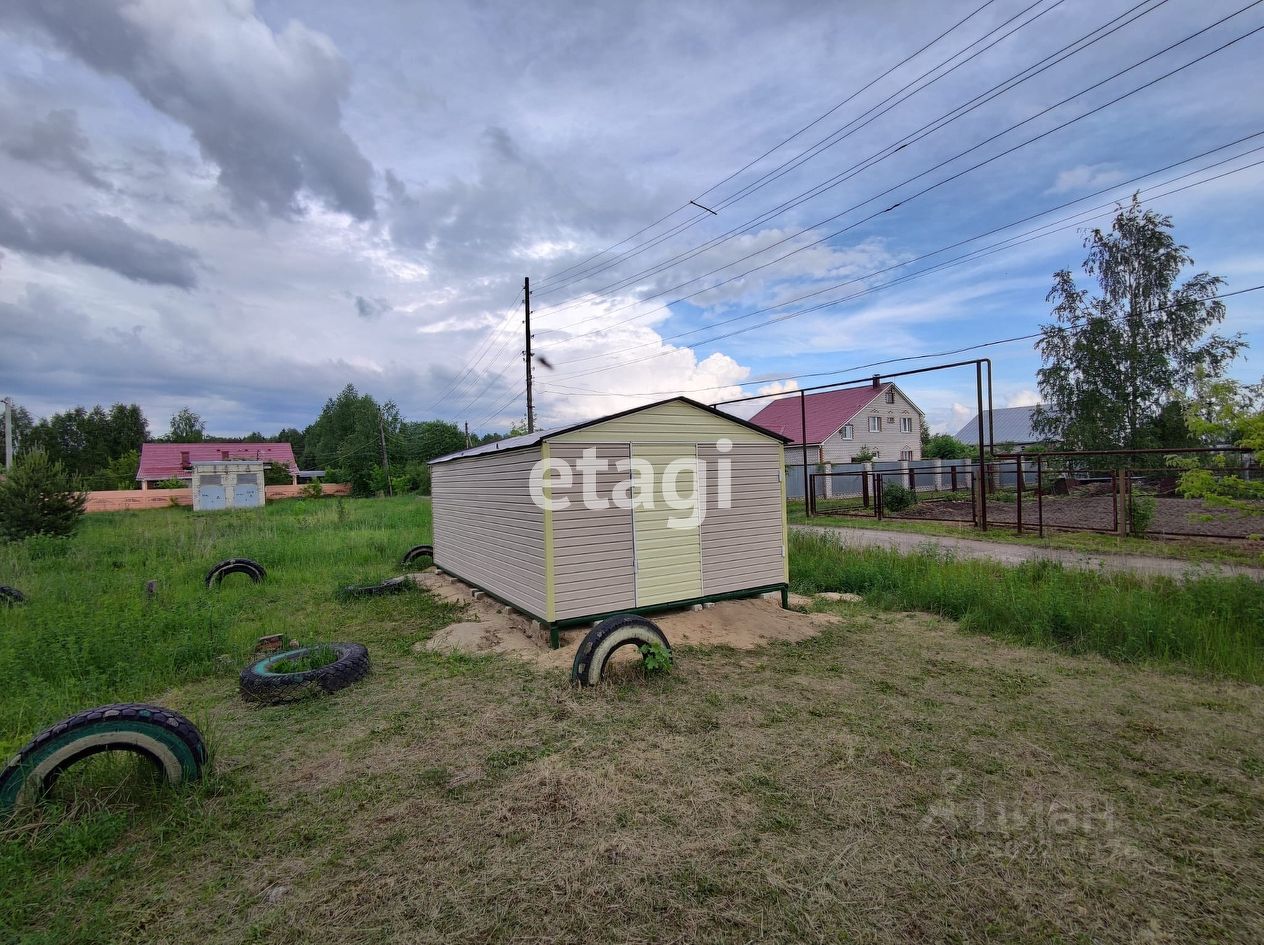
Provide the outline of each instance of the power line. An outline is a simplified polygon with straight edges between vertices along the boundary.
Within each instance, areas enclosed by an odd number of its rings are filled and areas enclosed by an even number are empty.
[[[723,286],[826,242],[880,216],[884,215],[949,183],[1098,113],[1195,65],[1264,29],[1259,26],[1203,54],[1112,99],[966,168],[949,175],[887,207],[812,242],[798,247],[778,257],[664,304],[670,306]],[[801,230],[770,245],[696,277],[621,307],[625,308],[648,301],[716,274],[736,264],[750,259],[843,216],[949,164],[974,150],[1108,82],[1125,74],[1264,1],[1256,0],[1246,7],[1111,76],[1092,85],[1038,112],[962,152],[927,169],[851,207]],[[608,330],[623,322],[584,334]]]
[[[608,295],[612,291],[628,287],[649,276],[658,274],[741,235],[748,233],[781,214],[823,194],[844,182],[892,157],[898,152],[1086,49],[1162,6],[1169,0],[1142,0],[1134,7],[988,89],[824,181],[765,211],[727,231],[638,272],[548,309],[549,313],[574,307],[596,296]],[[838,144],[851,135],[1015,32],[1016,28],[903,98],[890,107],[860,123],[854,124],[891,98],[904,92],[923,77],[919,78],[822,140],[798,158],[771,171],[751,185],[750,194],[796,168],[825,150]],[[742,192],[729,200],[723,207],[747,196],[749,192]],[[1136,10],[1150,3],[1154,5],[1127,20]],[[1019,27],[1028,25],[1039,16],[1050,11],[1050,7]]]
[[[971,47],[996,34],[1046,0],[1037,0],[981,37],[970,42],[848,122],[788,160],[771,169],[735,193],[723,199],[719,209],[724,209],[754,193],[773,181],[817,156],[825,150],[837,144],[871,122],[952,73],[986,51],[1060,5],[1065,0],[1057,0],[1025,22],[977,50],[972,54],[893,104],[887,104],[961,55]],[[656,246],[707,218],[705,214],[697,214],[668,231],[630,250],[620,254],[615,260],[597,267],[592,267],[562,282],[542,290],[539,294],[548,294],[609,269]],[[556,303],[542,311],[555,311],[562,308],[570,307],[570,303]],[[644,274],[644,270],[630,278],[634,281]],[[612,287],[608,286],[595,291],[600,294]],[[831,111],[835,110],[853,99],[854,95]],[[890,74],[897,66],[882,75],[881,79]],[[1142,0],[1139,7],[1154,0]],[[870,119],[859,124],[855,124],[870,115]],[[667,262],[658,265],[668,265],[674,257],[670,257]],[[733,174],[721,184],[738,175]],[[613,286],[627,280],[618,280]],[[707,190],[699,199],[712,191]],[[1158,0],[1160,5],[1168,0]],[[908,57],[900,66],[913,57]],[[743,171],[752,165],[748,164]]]
[[[636,393],[605,392],[582,388],[570,388],[582,392],[605,396],[638,397],[669,396],[686,393],[698,393],[761,384],[778,383],[793,380],[829,376],[909,361],[948,356],[1042,337],[1043,331],[977,343],[953,349],[881,360],[829,371],[804,373],[773,378],[762,378],[730,384],[698,388]],[[1217,301],[1253,292],[1264,290],[1264,284],[1211,296],[1198,300],[1204,302]],[[1139,312],[1103,317],[1108,321],[1166,311],[1174,305],[1165,305]],[[786,391],[766,396],[775,397],[792,392]]]
[[[489,381],[484,377],[480,379],[483,383],[463,405],[452,415],[456,417],[467,415],[473,407],[490,394],[498,383],[503,380],[510,369],[518,364],[520,356],[518,352],[514,350],[508,360],[503,363],[498,373]]]
[[[892,286],[901,284],[969,261],[973,261],[1055,233],[1060,229],[1049,229],[1064,221],[1055,221],[1035,228],[1027,233],[1008,238],[990,246],[974,250],[944,262],[900,277],[889,282],[874,286],[845,297],[826,301],[795,312],[787,313],[750,326],[707,338],[695,343],[691,347],[706,345],[739,334],[751,331],[850,301]],[[599,373],[668,355],[679,349],[670,349],[655,354],[633,359],[608,367],[589,370],[561,376],[555,379],[559,381]],[[1164,197],[1263,164],[1264,161],[1258,161],[1246,166],[1229,171],[1205,180],[1191,183],[1171,191],[1148,198],[1146,202]],[[714,325],[683,334],[695,333],[746,318],[750,314],[744,314]],[[1094,214],[1100,207],[1085,211],[1079,211],[1067,219]],[[1085,219],[1060,228],[1061,230],[1072,229],[1088,221]]]
[[[684,337],[781,308],[912,264],[1031,221],[1109,192],[1123,189],[1145,179],[1263,136],[1263,130],[1213,149],[1060,204],[889,266],[856,276],[778,303],[694,329],[663,336],[656,340],[617,350],[569,359],[569,364],[602,358]],[[1141,193],[1165,186],[1237,160],[1261,150],[1263,145],[1206,165],[1143,189]],[[1040,225],[1027,233],[1032,233],[1113,205],[1112,201],[1093,208],[1077,211],[1068,218]],[[965,259],[983,250],[974,250],[957,259]],[[1010,237],[994,245],[999,246],[1019,237]],[[1172,191],[1158,196],[1167,196],[1178,191]],[[582,335],[566,341],[578,340]],[[1234,173],[1247,168],[1238,168]]]
[[[503,328],[506,322],[511,319],[521,296],[519,292],[504,318],[496,324],[488,335],[478,355],[470,360],[454,382],[422,412],[431,413],[437,407],[460,386],[464,386],[471,373],[482,361],[496,336]]]
[[[701,200],[719,187],[724,185],[834,113],[876,84],[945,38],[968,21],[993,4],[997,0],[987,0],[933,39],[874,79],[762,154],[706,190],[695,196],[694,200]],[[541,286],[549,286],[559,277],[578,268],[620,246],[664,222],[690,205],[685,203],[652,223],[582,261],[545,277]]]

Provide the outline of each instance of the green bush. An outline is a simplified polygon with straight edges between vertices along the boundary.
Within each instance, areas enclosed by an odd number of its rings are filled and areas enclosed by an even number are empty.
[[[273,462],[269,462],[265,468],[264,473],[264,485],[288,485],[292,483],[292,475],[287,465]]]
[[[882,487],[882,506],[884,511],[899,513],[908,509],[917,504],[917,496],[912,490],[898,483],[884,481]]]
[[[1157,507],[1156,499],[1147,495],[1141,495],[1132,497],[1130,512],[1130,525],[1132,534],[1138,537],[1144,537],[1152,523]]]
[[[303,498],[312,499],[320,499],[323,495],[322,483],[318,480],[314,480],[300,486],[300,494]]]
[[[21,540],[35,535],[68,536],[74,532],[84,511],[86,497],[76,479],[70,475],[61,463],[50,459],[43,450],[30,450],[21,454],[6,478],[0,485],[0,536],[8,540]]]
[[[175,489],[190,488],[190,483],[175,477],[156,482],[153,488],[162,489]]]

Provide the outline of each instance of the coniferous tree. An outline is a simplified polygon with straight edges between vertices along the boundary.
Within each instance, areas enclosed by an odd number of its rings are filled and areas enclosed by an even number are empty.
[[[19,540],[35,535],[68,536],[74,531],[84,510],[86,495],[80,490],[77,482],[61,463],[53,460],[42,450],[34,449],[22,452],[0,487],[0,537],[9,540]]]

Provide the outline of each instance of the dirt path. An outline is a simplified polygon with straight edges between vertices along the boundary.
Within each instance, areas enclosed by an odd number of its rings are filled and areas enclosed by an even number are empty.
[[[960,557],[990,560],[1009,565],[1035,560],[1053,560],[1074,568],[1183,578],[1213,575],[1220,576],[1244,576],[1264,582],[1264,569],[1209,562],[1193,562],[1179,559],[1133,555],[1093,554],[1066,550],[915,533],[856,528],[792,525],[796,531],[827,536],[846,546],[886,548],[908,553],[931,547],[949,551]]]

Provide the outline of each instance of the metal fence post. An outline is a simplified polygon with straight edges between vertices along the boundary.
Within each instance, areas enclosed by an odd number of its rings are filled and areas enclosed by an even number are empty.
[[[1016,462],[1017,469],[1016,494],[1017,534],[1023,534],[1023,508],[1022,504],[1024,487],[1024,464],[1021,456]]]
[[[1036,463],[1037,485],[1037,512],[1038,536],[1044,538],[1043,523],[1043,463],[1041,454],[1037,454]]]

